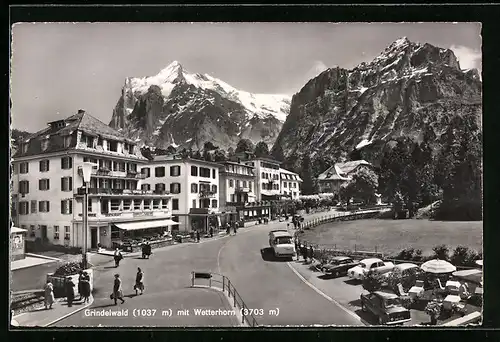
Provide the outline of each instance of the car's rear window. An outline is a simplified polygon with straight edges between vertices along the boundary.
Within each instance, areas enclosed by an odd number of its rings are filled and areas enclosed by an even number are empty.
[[[290,237],[286,237],[287,236],[283,237],[277,237],[276,240],[276,244],[292,244],[292,238]]]

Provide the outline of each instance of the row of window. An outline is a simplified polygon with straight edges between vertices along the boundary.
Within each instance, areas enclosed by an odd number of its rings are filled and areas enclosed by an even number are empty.
[[[71,169],[73,165],[72,164],[72,157],[62,157],[61,160],[61,169]],[[43,160],[39,161],[39,171],[42,172],[48,172],[50,169],[50,160],[46,159],[47,160]],[[27,162],[21,162],[23,163],[19,163],[19,173],[21,174],[25,174],[29,173],[29,163]],[[16,165],[14,165],[14,173],[17,173]]]
[[[73,183],[72,181],[72,177],[62,177],[61,180],[61,191],[72,191],[72,187]],[[38,182],[38,189],[41,191],[45,191],[50,190],[50,179],[40,179]],[[29,181],[25,180],[21,181],[19,181],[19,193],[24,194],[30,193],[29,192]]]
[[[200,200],[199,204],[199,208],[210,208],[210,200],[206,199],[207,200]],[[218,200],[214,199],[212,200],[211,201],[211,208],[217,208],[218,204]],[[192,208],[197,208],[197,200],[193,199],[192,202]]]
[[[40,201],[32,200],[31,203],[31,213],[36,213],[37,211],[41,213],[48,213],[50,210],[50,202],[48,201]],[[30,202],[26,201],[20,201],[19,204],[19,214],[22,215],[26,215],[30,213]]]
[[[277,180],[279,179],[279,175],[275,174],[268,173],[264,172],[262,172],[261,175],[262,178],[265,179],[270,179]]]
[[[287,188],[287,184],[288,184],[288,188],[295,188],[297,187],[297,183],[293,182],[294,183],[290,182],[284,182],[283,185],[284,188]]]
[[[21,225],[21,228],[24,229],[28,230],[29,235],[33,237],[35,236],[35,225],[30,225],[28,229],[27,229],[26,225]],[[60,230],[58,225],[55,225],[53,230],[54,236],[53,240],[59,240],[59,238]],[[70,226],[64,226],[64,239],[69,241],[70,237]],[[43,226],[39,226],[39,230],[41,227]]]
[[[212,169],[203,167],[191,166],[191,176],[207,178],[213,177],[211,178],[216,179],[216,169]],[[181,175],[181,167],[178,165],[170,166],[170,177],[177,177]],[[163,166],[159,166],[154,168],[155,177],[166,177],[166,168]],[[141,172],[146,178],[151,177],[151,168],[141,168]]]
[[[161,209],[166,210],[168,209],[168,201],[163,201],[159,199],[140,199],[132,201],[132,199],[126,199],[122,200],[117,199],[113,199],[109,200],[101,200],[101,212],[106,213],[110,211],[118,211],[125,210],[123,211],[138,210],[157,210]]]
[[[233,188],[235,182],[236,184],[236,188],[240,188],[241,185],[243,188],[247,188],[248,187],[250,192],[252,192],[253,188],[252,183],[251,181],[242,180],[244,181],[237,180],[234,182],[233,178],[228,180],[229,184],[229,188]]]
[[[98,146],[104,146],[102,137],[95,137],[83,134],[82,135],[80,140],[80,144],[81,143],[85,144],[88,148],[95,148]],[[118,152],[118,146],[121,142],[111,140],[107,140],[107,150],[110,151],[114,152]],[[134,145],[126,143],[123,143],[123,151],[127,151],[130,155],[134,153]]]
[[[262,190],[279,190],[279,184],[273,183],[272,184],[268,183],[262,183]]]
[[[217,193],[217,185],[203,184],[191,183],[191,193],[206,192],[210,192]],[[181,193],[181,183],[172,183],[169,185],[171,194],[177,194]],[[166,190],[166,185],[163,183],[155,183],[155,191],[160,192]],[[141,190],[146,191],[151,191],[151,184],[141,184]]]
[[[226,165],[225,170],[226,172],[235,173],[239,174],[246,175],[254,176],[253,169],[250,167],[239,165],[235,165],[229,164],[231,165]]]
[[[131,172],[137,172],[137,163],[130,163],[123,161],[119,161],[107,159],[101,159],[86,157],[83,158],[84,162],[89,162],[97,165],[100,170],[105,169],[110,171]]]

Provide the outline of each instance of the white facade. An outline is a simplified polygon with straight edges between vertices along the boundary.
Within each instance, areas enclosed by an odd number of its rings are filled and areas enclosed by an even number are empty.
[[[219,164],[193,159],[175,159],[169,156],[158,156],[147,164],[142,166],[142,174],[146,176],[141,183],[143,188],[148,187],[152,190],[158,188],[162,188],[157,184],[164,184],[164,189],[169,193],[172,198],[172,203],[171,207],[174,218],[179,223],[179,230],[188,231],[193,230],[193,217],[200,216],[193,213],[192,209],[205,209],[209,213],[218,213],[220,205],[219,200]]]
[[[280,168],[280,184],[281,194],[285,196],[289,196],[290,199],[295,200],[299,198],[302,179],[295,173],[282,168]]]
[[[220,182],[220,194],[219,198],[222,206],[223,204],[231,205],[235,205],[235,203],[252,203],[256,201],[255,189],[256,181],[254,167],[243,164],[245,163],[231,162],[225,162],[221,170],[219,184]]]
[[[280,180],[280,163],[276,161],[269,159],[259,158],[244,162],[248,165],[255,167],[256,183],[255,189],[256,197],[256,201],[260,202],[269,198],[275,197],[278,198],[281,193]]]

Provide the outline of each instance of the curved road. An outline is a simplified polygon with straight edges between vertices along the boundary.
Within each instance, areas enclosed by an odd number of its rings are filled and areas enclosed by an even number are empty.
[[[267,251],[269,230],[286,227],[286,223],[271,223],[267,225],[253,226],[238,230],[237,235],[214,240],[205,241],[199,244],[180,244],[156,250],[149,261],[133,257],[124,259],[118,269],[113,267],[111,260],[109,264],[96,268],[94,283],[96,290],[94,303],[88,310],[84,310],[58,322],[54,326],[185,326],[234,326],[239,324],[236,317],[216,315],[212,316],[194,316],[194,309],[230,309],[227,299],[218,291],[210,289],[190,288],[190,274],[193,270],[214,272],[226,275],[231,281],[249,308],[262,310],[264,314],[255,316],[259,325],[362,325],[362,323],[336,304],[329,301],[312,289],[297,276],[285,261],[275,261]],[[114,306],[109,298],[114,273],[120,273],[127,298],[125,303]],[[134,296],[133,286],[137,267],[141,267],[145,273],[146,292],[141,296]],[[129,316],[115,317],[102,317],[92,316],[94,310],[128,310]],[[132,317],[133,309],[156,309],[154,316],[144,317]],[[178,310],[188,309],[189,316],[177,314]],[[174,314],[170,318],[166,313],[169,308]]]

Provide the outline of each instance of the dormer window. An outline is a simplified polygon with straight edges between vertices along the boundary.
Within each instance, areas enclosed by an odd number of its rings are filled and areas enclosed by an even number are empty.
[[[108,141],[108,150],[113,152],[117,152],[118,150],[118,142],[116,141]]]
[[[66,148],[70,147],[72,139],[72,136],[70,135],[66,136],[65,135],[63,139],[64,143],[64,147]]]
[[[25,153],[27,153],[29,145],[29,142],[25,142],[21,144],[22,148],[22,152]]]
[[[88,148],[92,148],[93,146],[93,140],[94,138],[90,136],[87,136],[87,139],[86,144]]]
[[[103,146],[103,140],[100,136],[97,141],[97,146]]]

